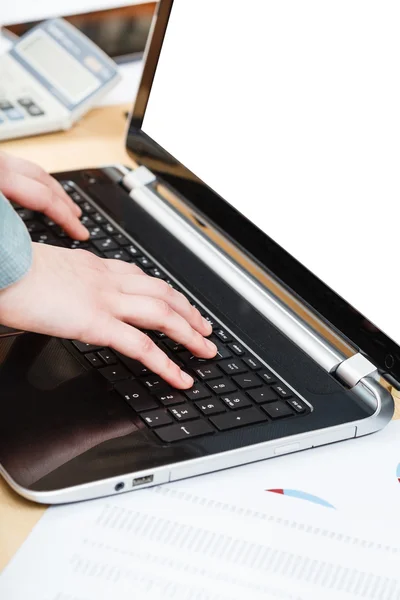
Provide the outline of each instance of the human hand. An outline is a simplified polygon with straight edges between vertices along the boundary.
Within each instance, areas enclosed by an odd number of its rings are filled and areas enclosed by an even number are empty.
[[[149,337],[135,328],[160,330],[175,341],[187,347],[194,355],[210,359],[215,356],[217,350],[214,344],[203,337],[211,334],[212,327],[189,302],[186,298],[165,282],[144,274],[137,266],[121,261],[102,259],[84,250],[72,250],[33,243],[33,267],[21,280],[0,292],[0,320],[5,326],[70,339],[74,339],[100,346],[110,347],[123,354],[139,361],[174,387],[183,389],[191,387],[194,381],[177,366]]]
[[[22,207],[43,213],[63,228],[68,235],[74,239],[84,240],[89,237],[88,231],[79,221],[82,211],[71,199],[57,181],[38,166],[28,161],[0,152],[0,191],[10,200],[14,201]]]

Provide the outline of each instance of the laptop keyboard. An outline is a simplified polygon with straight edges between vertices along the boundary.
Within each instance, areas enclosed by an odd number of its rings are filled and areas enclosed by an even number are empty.
[[[199,305],[157,264],[149,257],[145,251],[116,226],[80,192],[68,182],[62,182],[64,189],[82,210],[81,221],[90,231],[90,240],[83,242],[70,239],[63,230],[47,217],[29,210],[16,207],[18,213],[24,221],[34,242],[69,248],[83,248],[103,258],[114,258],[136,264],[144,270],[148,275],[162,279],[184,294],[190,301],[212,325],[213,332],[210,338],[217,346],[218,352],[214,359],[200,359],[161,332],[147,331],[152,340],[177,363],[194,377],[195,384],[188,390],[176,390],[137,361],[111,350],[76,341],[65,341],[82,354],[89,365],[98,371],[127,403],[144,426],[148,426],[163,443],[173,443],[184,439],[213,434],[259,423],[305,416],[312,409],[274,373],[258,360],[236,337]]]

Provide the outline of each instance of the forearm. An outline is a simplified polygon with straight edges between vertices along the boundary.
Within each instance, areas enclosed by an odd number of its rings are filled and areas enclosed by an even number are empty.
[[[0,290],[5,288],[18,281],[24,276],[31,267],[32,259],[32,246],[29,234],[23,222],[2,193],[0,191]]]

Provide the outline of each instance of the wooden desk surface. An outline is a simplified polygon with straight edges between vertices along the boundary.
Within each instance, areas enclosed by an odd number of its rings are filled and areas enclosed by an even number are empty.
[[[128,166],[133,164],[126,153],[124,145],[124,134],[127,121],[124,113],[130,109],[130,105],[98,108],[92,111],[72,129],[66,132],[1,143],[0,149],[18,156],[34,161],[50,172],[62,171],[120,163]],[[13,492],[0,477],[0,572],[27,537],[32,528],[42,515],[45,509],[23,499]]]
[[[38,137],[2,143],[0,149],[34,161],[50,172],[71,170],[120,163],[127,165],[133,165],[124,148],[124,136],[126,121],[124,114],[131,107],[124,105],[95,109],[70,131]],[[0,572],[21,545],[44,512],[45,508],[27,501],[13,492],[0,478]],[[400,419],[399,404],[396,413]]]

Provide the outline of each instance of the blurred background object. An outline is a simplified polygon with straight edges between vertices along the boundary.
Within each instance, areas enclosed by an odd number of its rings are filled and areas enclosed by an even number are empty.
[[[142,69],[142,58],[152,19],[157,3],[146,0],[31,0],[16,0],[7,3],[3,0],[0,10],[0,53],[9,49],[13,40],[41,21],[55,17],[63,17],[80,30],[119,64],[119,70],[123,80],[98,103],[98,105],[133,103],[139,85]]]
[[[156,2],[133,2],[126,6],[122,6],[123,2],[118,1],[119,6],[112,0],[105,2],[101,0],[84,0],[79,3],[79,13],[73,12],[78,6],[75,0],[64,0],[56,2],[37,2],[33,3],[26,0],[16,0],[17,11],[13,5],[9,8],[0,10],[0,18],[3,29],[3,34],[11,39],[21,36],[41,21],[52,16],[61,16],[80,30],[109,56],[119,63],[137,59],[142,57],[149,31]]]

